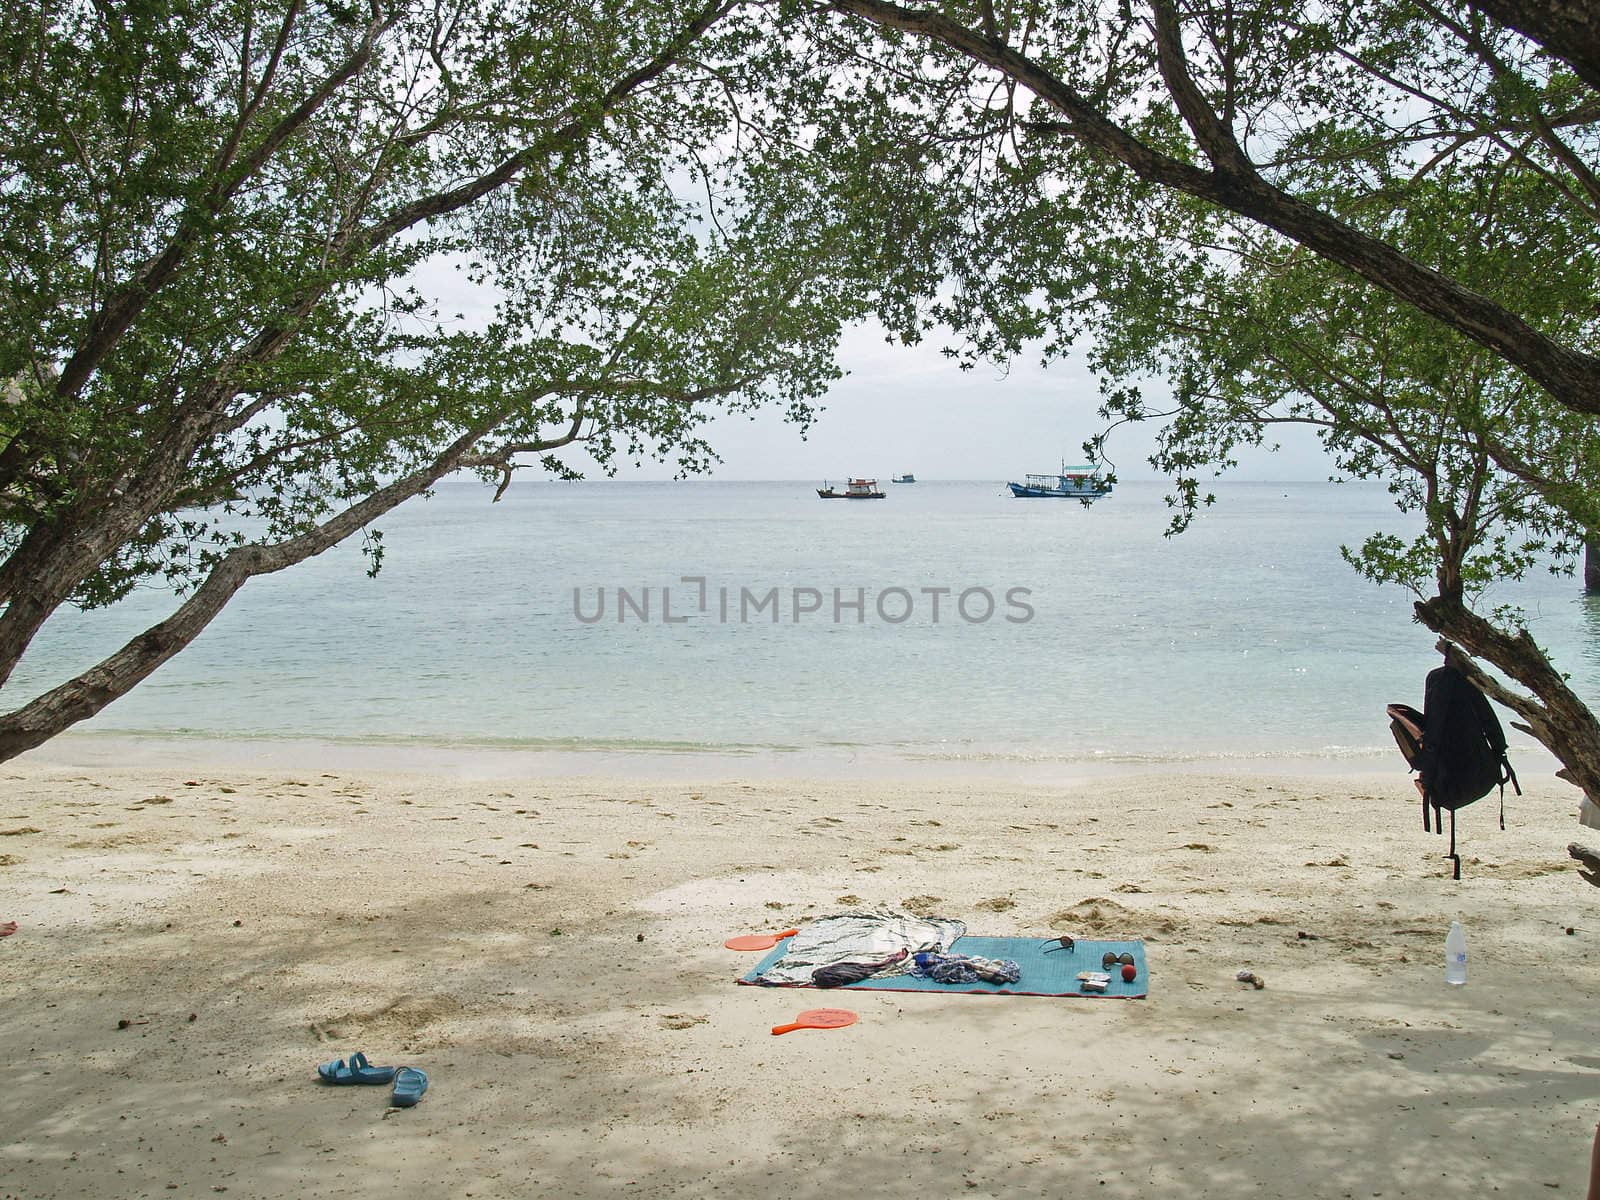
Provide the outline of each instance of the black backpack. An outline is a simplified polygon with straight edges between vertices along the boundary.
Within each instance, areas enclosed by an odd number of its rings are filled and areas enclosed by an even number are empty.
[[[1451,813],[1451,841],[1448,856],[1453,861],[1453,878],[1460,879],[1460,858],[1455,846],[1455,812],[1500,788],[1500,827],[1504,829],[1504,786],[1508,781],[1520,796],[1520,785],[1506,755],[1507,745],[1501,725],[1487,699],[1462,673],[1447,665],[1430,672],[1427,678],[1423,713],[1404,705],[1390,705],[1391,729],[1410,766],[1420,772],[1423,791],[1422,803],[1425,831],[1443,833],[1443,811]]]

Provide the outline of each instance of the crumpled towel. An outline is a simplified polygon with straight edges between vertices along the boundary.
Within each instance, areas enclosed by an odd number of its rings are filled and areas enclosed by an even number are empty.
[[[1020,979],[1020,966],[1015,960],[997,959],[955,954],[920,953],[915,955],[912,974],[929,978],[940,984],[966,984],[978,982],[1001,984],[1017,983]]]
[[[877,962],[905,950],[908,958],[877,973],[887,976],[909,973],[909,954],[925,951],[943,952],[966,931],[965,923],[955,919],[919,918],[895,909],[854,911],[822,917],[803,928],[790,941],[783,956],[764,971],[756,982],[765,985],[801,985],[814,983],[813,974],[819,968],[847,962]]]

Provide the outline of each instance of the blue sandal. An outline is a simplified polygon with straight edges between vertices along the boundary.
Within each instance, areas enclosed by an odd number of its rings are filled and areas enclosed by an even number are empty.
[[[361,1084],[376,1085],[387,1084],[396,1077],[397,1069],[393,1067],[377,1067],[370,1065],[364,1053],[356,1052],[347,1060],[337,1060],[319,1065],[317,1069],[320,1078],[327,1083],[337,1085]]]
[[[428,1087],[428,1080],[426,1074],[417,1068],[407,1066],[400,1068],[394,1077],[394,1088],[391,1104],[398,1107],[407,1107],[416,1105]]]

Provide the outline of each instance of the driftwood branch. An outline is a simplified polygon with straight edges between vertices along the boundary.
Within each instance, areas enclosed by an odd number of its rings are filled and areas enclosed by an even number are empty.
[[[1600,888],[1600,853],[1576,843],[1569,843],[1568,854],[1580,863],[1579,874],[1589,884]]]

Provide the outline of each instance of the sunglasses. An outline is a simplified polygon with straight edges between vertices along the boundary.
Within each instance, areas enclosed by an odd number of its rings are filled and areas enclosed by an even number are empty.
[[[1054,950],[1061,950],[1072,951],[1076,945],[1073,937],[1069,935],[1060,935],[1045,940],[1043,953],[1048,953]]]
[[[1135,960],[1131,952],[1124,952],[1119,955],[1114,951],[1107,951],[1104,955],[1102,961],[1103,968],[1108,969],[1118,964],[1133,965]]]

